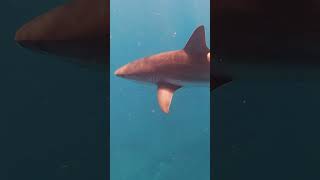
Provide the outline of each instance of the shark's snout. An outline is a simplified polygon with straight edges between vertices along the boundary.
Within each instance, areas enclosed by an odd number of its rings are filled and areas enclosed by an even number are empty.
[[[28,23],[24,25],[17,30],[15,34],[15,41],[20,42],[20,41],[31,40],[27,38],[30,38],[30,33],[28,33],[27,28],[28,30],[29,23]]]
[[[45,51],[43,47],[41,47],[41,41],[40,37],[37,37],[34,33],[30,32],[30,25],[28,24],[26,24],[17,31],[15,35],[15,40],[21,47],[36,51]]]
[[[123,66],[118,69],[114,72],[115,75],[121,77],[125,77],[127,73],[126,72],[126,66],[127,65]]]
[[[27,36],[25,31],[25,27],[24,26],[18,30],[15,35],[15,41],[21,46],[25,48],[29,48],[32,43],[29,42],[31,41],[27,39]],[[32,47],[31,49],[33,49]]]

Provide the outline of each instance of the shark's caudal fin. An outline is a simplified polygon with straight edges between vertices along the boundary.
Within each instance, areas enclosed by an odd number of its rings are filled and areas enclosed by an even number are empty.
[[[174,92],[178,89],[182,87],[170,84],[165,83],[161,83],[159,84],[158,85],[158,102],[160,107],[163,112],[168,113],[169,113],[171,103]]]
[[[204,27],[205,26],[201,25],[194,31],[189,40],[184,48],[184,49],[186,52],[191,54],[196,53],[204,53],[207,55],[208,52],[210,51],[206,45],[205,38],[205,34]]]

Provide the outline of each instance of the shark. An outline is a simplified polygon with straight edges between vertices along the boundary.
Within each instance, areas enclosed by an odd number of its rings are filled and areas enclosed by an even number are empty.
[[[232,86],[231,81],[244,82],[242,81],[259,82],[288,81],[299,82],[312,80],[317,82],[320,78],[319,68],[320,66],[320,24],[318,20],[320,16],[320,2],[311,0],[295,2],[291,1],[276,1],[262,0],[258,1],[248,0],[225,0],[221,1],[213,1],[212,12],[212,24],[214,35],[214,40],[211,47],[213,51],[211,79],[216,82],[212,89],[220,88],[228,85]]]
[[[109,53],[110,20],[109,15],[109,0],[72,0],[64,4],[54,8],[43,14],[35,17],[23,25],[16,31],[15,40],[18,44],[25,48],[38,52],[49,54],[53,54],[58,56],[67,57],[77,62],[89,64],[106,64]]]
[[[190,86],[210,86],[210,49],[207,47],[205,39],[205,30],[203,24],[195,29],[190,38],[183,49],[164,52],[135,60],[121,67],[114,72],[115,75],[119,77],[140,82],[144,82],[157,85],[157,97],[159,106],[164,113],[169,113],[172,100],[175,92],[183,87]]]

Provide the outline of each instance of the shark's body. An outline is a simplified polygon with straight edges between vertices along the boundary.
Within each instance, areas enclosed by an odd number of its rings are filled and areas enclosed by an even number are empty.
[[[181,87],[193,85],[209,85],[210,79],[210,62],[206,59],[210,50],[207,47],[205,41],[205,36],[204,27],[200,26],[195,30],[184,49],[175,51],[171,51],[158,54],[143,58],[132,62],[118,69],[115,73],[118,76],[129,79],[156,84],[158,87],[158,102],[163,112],[168,113],[169,111],[172,98],[175,91]]]
[[[219,86],[231,80],[244,80],[251,79],[260,81],[269,80],[291,80],[320,79],[320,25],[319,21],[320,15],[320,4],[317,0],[295,1],[276,1],[262,0],[258,1],[250,0],[240,0],[236,1],[228,0],[222,1],[214,1],[212,12],[213,22],[214,42],[212,48],[214,52],[215,59],[212,60],[212,78],[220,80]]]
[[[82,61],[86,63],[101,63],[105,64],[106,59],[109,55],[109,1],[105,0],[72,0],[72,1],[53,9],[46,13],[35,18],[21,27],[16,33],[15,40],[24,47],[37,51],[68,57],[72,57],[78,61]]]

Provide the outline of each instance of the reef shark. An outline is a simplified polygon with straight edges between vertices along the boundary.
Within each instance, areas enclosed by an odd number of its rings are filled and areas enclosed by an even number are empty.
[[[210,49],[206,46],[204,26],[199,26],[193,33],[184,48],[181,50],[170,51],[157,54],[142,58],[134,61],[121,67],[115,71],[115,75],[124,78],[139,81],[155,84],[158,86],[157,93],[158,102],[161,109],[164,113],[169,113],[171,102],[175,91],[183,87],[193,85],[210,85],[210,59]]]
[[[109,53],[109,21],[109,0],[74,0],[55,8],[46,13],[35,18],[21,27],[15,34],[15,40],[22,46],[29,49],[55,55],[69,57],[73,57],[72,59],[78,62],[91,63],[106,64]]]
[[[236,1],[230,0],[224,0],[222,1],[213,1],[212,16],[214,39],[212,49],[214,56],[212,59],[212,80],[218,80],[220,85],[230,81],[249,81],[253,82],[276,81],[297,81],[314,80],[319,81],[320,77],[319,69],[320,65],[320,25],[319,21],[320,15],[320,2],[314,0],[298,1],[240,0]]]

